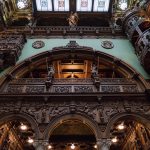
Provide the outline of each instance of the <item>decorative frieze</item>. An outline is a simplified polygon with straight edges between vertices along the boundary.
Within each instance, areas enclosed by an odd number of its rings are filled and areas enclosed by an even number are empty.
[[[25,92],[26,93],[44,93],[45,86],[27,86]]]
[[[0,114],[15,112],[21,113],[25,113],[35,118],[38,123],[48,123],[53,119],[63,115],[71,114],[72,112],[77,114],[81,114],[85,116],[89,117],[98,124],[101,125],[107,124],[111,118],[115,115],[122,113],[134,113],[147,116],[150,115],[150,106],[147,101],[133,100],[129,100],[121,101],[117,100],[112,103],[112,101],[103,101],[99,104],[95,102],[90,103],[81,101],[79,102],[74,102],[73,106],[71,102],[63,102],[55,103],[57,102],[52,103],[48,102],[46,103],[39,101],[33,100],[35,101],[30,101],[24,100],[21,104],[16,101],[4,102],[4,101],[0,103]],[[73,107],[74,105],[75,111],[72,111]]]
[[[120,92],[120,90],[119,86],[112,86],[104,85],[106,86],[101,86],[100,90],[101,89],[100,91],[103,92],[110,92],[111,93],[116,92]]]
[[[53,88],[53,92],[58,93],[71,93],[72,92],[71,87],[72,86],[54,86]]]
[[[95,92],[94,91],[93,86],[74,86],[74,92],[81,93]]]

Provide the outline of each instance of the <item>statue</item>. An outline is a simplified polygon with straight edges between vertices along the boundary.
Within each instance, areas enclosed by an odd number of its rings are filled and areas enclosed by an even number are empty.
[[[68,20],[69,24],[70,27],[74,27],[77,26],[77,25],[79,18],[77,13],[75,12],[76,13],[71,12],[71,13],[67,20]]]
[[[51,65],[50,67],[49,65],[47,69],[48,71],[47,79],[45,83],[46,87],[47,92],[48,91],[52,83],[52,80],[54,76],[55,72],[55,70],[53,66]]]
[[[92,76],[97,76],[98,74],[98,69],[96,65],[94,64],[92,64],[91,69]]]
[[[53,66],[49,66],[48,69],[48,77],[53,77],[53,76],[55,72],[54,67]]]

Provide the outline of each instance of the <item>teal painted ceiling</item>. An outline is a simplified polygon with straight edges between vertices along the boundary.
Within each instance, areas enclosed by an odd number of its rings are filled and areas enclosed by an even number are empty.
[[[141,74],[146,79],[150,79],[150,75],[147,74],[144,69],[141,65],[134,51],[134,47],[132,45],[129,40],[125,39],[28,39],[27,44],[25,45],[21,55],[18,61],[18,63],[30,57],[42,52],[51,50],[54,47],[64,46],[69,43],[70,40],[74,40],[81,46],[86,46],[91,47],[95,50],[101,51],[116,57],[122,60],[133,67],[133,68]],[[110,49],[106,49],[101,46],[101,42],[107,40],[112,41],[114,45],[114,48]],[[44,41],[45,45],[43,48],[39,49],[34,49],[32,46],[33,42],[37,41],[38,40]]]
[[[77,42],[80,46],[86,46],[91,47],[95,50],[104,52],[105,53],[109,54],[118,58],[125,62],[131,66],[138,72],[146,79],[150,79],[150,75],[146,73],[144,69],[140,63],[134,51],[134,47],[132,45],[129,40],[125,39],[58,39],[54,38],[56,39],[28,39],[22,51],[22,53],[17,63],[19,63],[28,58],[35,55],[45,51],[50,51],[54,47],[64,46],[69,43],[69,41],[73,40]],[[114,46],[112,49],[106,49],[101,46],[101,42],[108,40],[112,42],[113,42]],[[46,45],[42,48],[38,49],[34,49],[32,46],[33,42],[37,41],[38,40],[43,41],[45,44]],[[4,72],[0,74],[4,74]],[[5,71],[6,72],[8,69]]]

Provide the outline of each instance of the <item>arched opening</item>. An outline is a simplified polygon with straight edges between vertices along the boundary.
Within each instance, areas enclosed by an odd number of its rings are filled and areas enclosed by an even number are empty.
[[[52,66],[55,72],[54,77],[57,78],[90,78],[91,76],[92,65],[96,63],[98,73],[100,78],[123,78],[124,76],[121,72],[116,70],[115,65],[111,65],[101,61],[101,62],[97,60],[93,60],[82,58],[83,59],[73,58],[71,59],[64,59],[52,60],[44,61],[39,64],[36,64],[34,67],[30,68],[30,70],[23,75],[23,78],[46,78],[48,73],[48,67],[51,66]]]
[[[22,90],[24,87],[24,83],[29,84],[33,82],[38,85],[41,84],[39,88],[41,92],[47,91],[52,92],[66,92],[87,91],[98,91],[105,92],[109,90],[109,92],[117,92],[115,91],[124,92],[135,92],[144,91],[147,85],[145,82],[144,78],[128,65],[120,60],[109,55],[98,51],[94,52],[85,50],[85,55],[81,52],[72,53],[70,50],[66,52],[65,50],[58,51],[56,50],[44,52],[28,59],[17,65],[9,72],[10,76],[6,76],[2,82],[2,89],[10,93],[14,92],[14,87],[18,91],[22,93]],[[71,83],[73,82],[77,83],[77,80],[79,85],[79,83],[83,82],[87,84],[91,84],[91,88],[85,89],[85,87],[76,89],[76,87],[72,86],[65,87],[61,86],[58,90],[58,82],[61,84]],[[29,93],[36,90],[29,90],[33,87],[30,86],[25,88]],[[6,84],[10,82],[10,77],[12,82],[7,86],[7,89],[4,89]],[[18,88],[18,83],[21,84],[23,83],[22,88],[20,88]],[[113,83],[109,87],[105,85],[112,82]],[[117,86],[113,86],[113,84],[117,84]],[[100,81],[102,83],[99,85]]]
[[[133,149],[137,150],[149,149],[150,137],[150,129],[147,120],[147,125],[142,119],[135,115],[127,115],[125,116],[118,118],[120,119],[115,120],[113,124],[111,125],[110,132],[110,137],[112,140],[112,144],[110,148],[110,150],[117,150],[115,149],[124,150],[129,150]]]
[[[48,146],[53,148],[53,150],[88,150],[86,149],[94,150],[96,145],[96,138],[93,131],[92,130],[89,126],[79,120],[75,119],[69,119],[62,122],[53,129],[49,136],[49,144]]]
[[[20,117],[20,115],[6,115],[6,116],[1,118],[0,121],[0,149],[5,150],[15,150],[13,149],[22,150],[35,150],[35,148],[33,146],[34,141],[37,137],[37,133],[36,133],[34,125],[29,122],[28,119],[23,118],[25,117]]]

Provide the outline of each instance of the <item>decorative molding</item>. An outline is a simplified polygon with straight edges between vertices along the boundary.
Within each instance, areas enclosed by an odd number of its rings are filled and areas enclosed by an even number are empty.
[[[93,48],[84,46],[80,46],[76,41],[70,41],[66,46],[56,47],[53,48],[52,51],[64,51],[68,50],[71,51],[69,50],[74,51],[80,51],[80,50],[84,52],[91,51],[89,52],[93,52]]]

